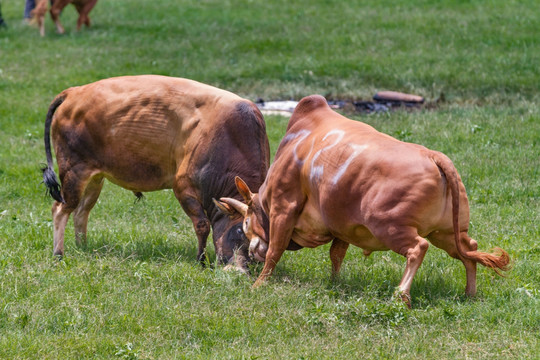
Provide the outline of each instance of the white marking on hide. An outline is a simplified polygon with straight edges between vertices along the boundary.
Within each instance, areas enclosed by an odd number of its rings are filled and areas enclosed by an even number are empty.
[[[318,158],[324,150],[327,150],[337,145],[343,138],[345,134],[343,130],[331,130],[323,137],[322,142],[323,142],[330,136],[335,135],[337,136],[334,142],[325,147],[318,150],[313,157],[311,163],[310,181],[313,183],[315,180],[319,181],[322,176],[324,172],[324,164],[320,165],[315,165],[315,163]]]
[[[305,138],[311,134],[311,131],[305,130],[301,130],[298,132],[289,134],[284,137],[283,142],[284,143],[291,141],[297,138],[299,138],[299,139],[293,149],[293,153],[296,163],[301,166],[304,162],[306,160],[302,160],[298,157],[297,150],[298,146],[300,145]],[[311,149],[310,152],[308,153],[311,153]],[[313,148],[313,143],[312,146]]]
[[[339,180],[344,174],[354,158],[368,148],[368,145],[367,145],[348,144],[353,150],[353,151],[347,160],[340,167],[334,176],[332,182],[335,186]]]

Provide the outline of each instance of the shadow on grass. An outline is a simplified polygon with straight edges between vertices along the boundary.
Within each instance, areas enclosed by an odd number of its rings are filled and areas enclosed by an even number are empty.
[[[273,276],[275,281],[291,281],[296,284],[317,288],[321,290],[321,295],[329,296],[337,301],[364,298],[382,302],[386,302],[396,297],[396,292],[406,265],[382,259],[383,254],[377,258],[348,264],[337,277],[333,278],[331,274],[329,261],[309,269],[303,269],[301,263],[291,263],[284,266],[278,266]],[[455,271],[455,275],[447,278],[448,272],[439,272],[429,268],[429,264],[425,268],[416,275],[412,283],[411,294],[413,309],[424,309],[449,302],[464,303],[476,300],[465,295],[465,271]]]
[[[344,276],[340,276],[333,280],[329,275],[325,289],[338,296],[346,298],[353,297],[363,297],[380,298],[381,301],[386,301],[396,297],[396,293],[402,274],[399,272],[389,272],[388,276],[378,276],[369,278],[360,274],[356,274]],[[463,289],[458,289],[450,282],[439,276],[435,276],[427,279],[421,278],[415,278],[412,285],[411,290],[412,305],[413,309],[426,309],[444,303],[450,302],[463,303],[475,300],[466,296]]]
[[[146,236],[142,235],[127,242],[120,243],[106,236],[93,236],[89,237],[86,246],[76,248],[82,253],[96,257],[115,257],[123,260],[146,261],[148,262],[173,261],[197,262],[197,241],[195,238],[193,242],[187,241],[182,241],[178,239],[169,239],[162,237]],[[210,264],[214,260],[215,256],[213,250],[213,246],[206,246]]]
[[[356,298],[364,298],[382,302],[387,302],[395,297],[395,293],[404,269],[394,263],[385,264],[383,259],[380,258],[347,266],[338,277],[332,278],[329,266],[327,272],[324,266],[329,264],[321,264],[305,267],[295,261],[281,264],[276,269],[270,281],[275,282],[292,282],[296,286],[304,286],[313,287],[336,300],[342,300],[346,301]],[[106,257],[111,257],[123,260],[154,262],[175,261],[190,263],[197,266],[197,239],[188,240],[177,237],[170,238],[163,236],[152,236],[141,234],[128,241],[119,242],[106,235],[90,236],[86,247],[77,250],[86,255],[99,258]],[[465,296],[464,291],[465,281],[464,272],[456,276],[464,276],[459,282],[463,282],[463,288],[456,287],[455,281],[446,278],[443,274],[436,272],[421,275],[417,274],[414,280],[411,291],[413,309],[425,309],[448,302],[465,303],[474,300]],[[207,249],[209,267],[213,267],[215,263],[215,253],[210,239]],[[251,278],[255,280],[262,270],[263,264],[254,263],[250,265]]]

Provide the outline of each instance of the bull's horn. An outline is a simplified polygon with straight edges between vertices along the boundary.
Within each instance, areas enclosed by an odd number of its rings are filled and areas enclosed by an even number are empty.
[[[246,217],[248,209],[248,205],[240,201],[233,198],[221,198],[220,201],[225,203],[229,205],[235,209],[237,211],[244,217]]]
[[[236,215],[237,211],[229,205],[223,202],[219,201],[214,198],[212,198],[212,200],[217,208],[218,208],[218,210],[227,215],[231,217],[235,215]]]

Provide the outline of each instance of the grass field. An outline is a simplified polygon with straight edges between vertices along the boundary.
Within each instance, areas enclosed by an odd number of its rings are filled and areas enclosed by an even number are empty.
[[[22,24],[23,1],[1,0],[2,13],[10,28],[0,30],[0,359],[397,359],[538,359],[540,352],[540,19],[540,3],[534,0],[452,1],[326,1],[100,0],[92,13],[93,28],[75,32],[75,8],[66,8],[61,18],[67,34],[58,36],[49,17],[46,38],[40,38],[37,29]],[[471,233],[483,251],[498,245],[509,252],[515,265],[504,279],[481,267],[478,272],[478,295],[474,300],[464,297],[465,275],[463,265],[432,245],[412,285],[413,310],[408,310],[392,296],[405,268],[403,257],[383,251],[364,259],[360,248],[349,249],[339,280],[330,280],[329,246],[285,253],[268,285],[251,290],[254,279],[217,268],[202,270],[195,260],[197,247],[191,224],[170,191],[150,193],[138,204],[131,193],[108,183],[90,217],[88,248],[76,248],[71,221],[66,232],[66,258],[58,262],[52,255],[51,199],[46,197],[39,169],[44,162],[43,123],[49,103],[63,89],[113,76],[150,73],[191,78],[230,90],[251,99],[297,99],[316,92],[330,98],[367,99],[379,89],[419,93],[432,103],[443,94],[445,100],[428,110],[370,115],[349,115],[399,139],[422,144],[445,153],[453,160],[464,181],[471,205]],[[287,118],[266,116],[272,155],[284,133]],[[256,276],[262,267],[254,266],[251,271]]]

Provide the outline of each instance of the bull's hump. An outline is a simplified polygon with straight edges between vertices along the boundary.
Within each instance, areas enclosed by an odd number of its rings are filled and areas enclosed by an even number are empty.
[[[323,96],[317,95],[313,95],[302,98],[295,109],[294,113],[301,113],[303,114],[308,113],[317,109],[324,108],[329,108],[326,100]]]
[[[314,113],[316,111],[320,111],[331,110],[327,103],[326,99],[319,95],[312,95],[303,98],[298,104],[295,109],[288,124],[287,131],[302,119],[310,118],[309,124],[315,118]],[[302,125],[306,127],[306,124]]]

